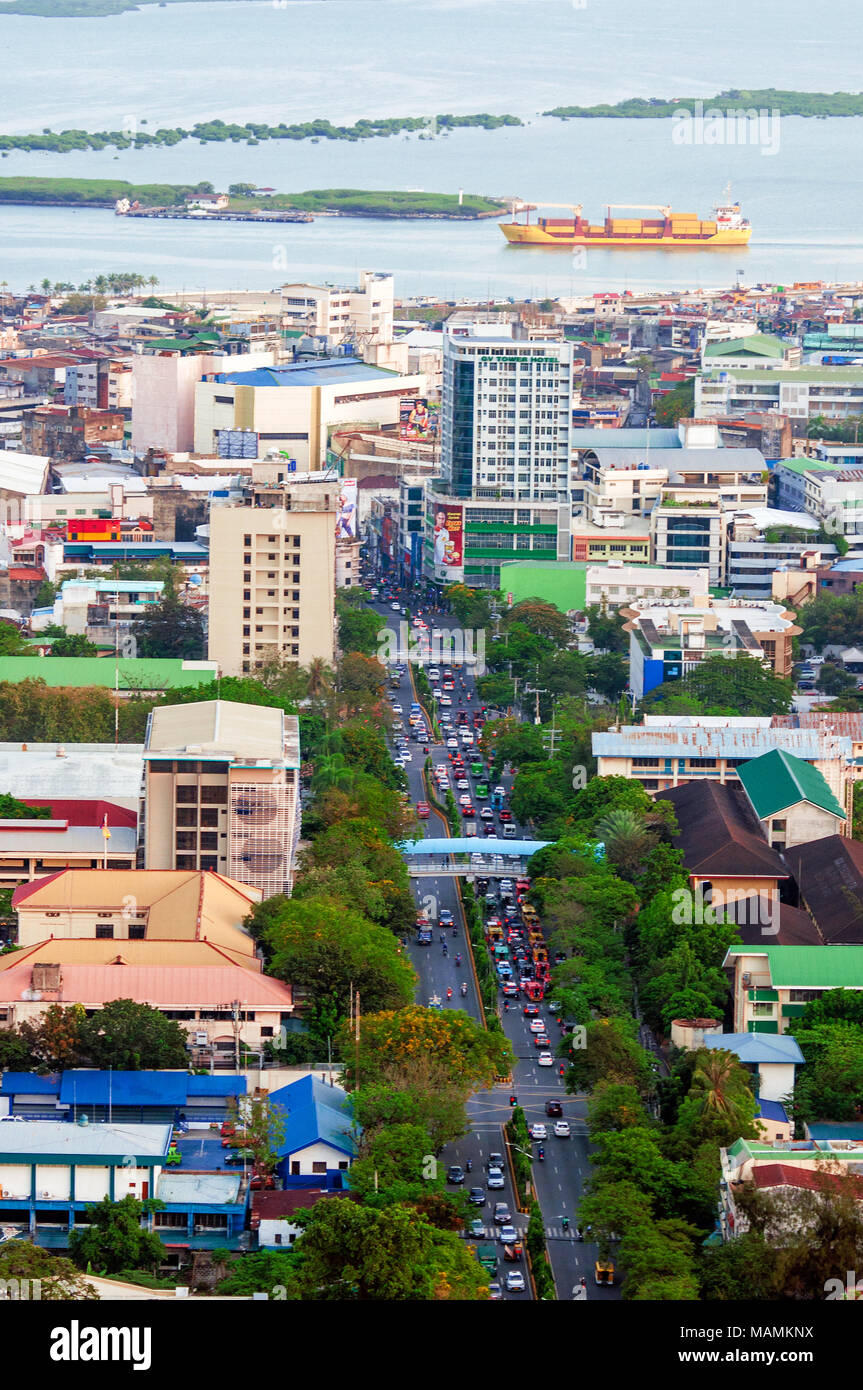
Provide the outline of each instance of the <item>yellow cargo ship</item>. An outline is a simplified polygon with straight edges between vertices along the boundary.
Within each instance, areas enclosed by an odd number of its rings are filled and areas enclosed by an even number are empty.
[[[676,214],[667,206],[639,205],[609,205],[603,224],[591,224],[582,215],[582,205],[554,204],[530,204],[515,200],[509,209],[512,220],[500,223],[503,234],[513,245],[580,247],[668,248],[695,247],[730,247],[747,245],[751,235],[751,223],[741,215],[740,204],[727,202],[715,206],[713,220],[703,221],[695,214]],[[539,217],[531,224],[530,214],[541,208],[567,208],[570,214],[567,218]],[[661,214],[653,219],[612,217],[613,212],[639,210]],[[524,221],[516,220],[523,215]]]

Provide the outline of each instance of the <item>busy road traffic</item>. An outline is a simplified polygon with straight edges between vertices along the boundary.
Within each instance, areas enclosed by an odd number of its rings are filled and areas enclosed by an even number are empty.
[[[512,945],[513,962],[499,961],[499,1015],[516,1057],[512,1081],[476,1095],[468,1102],[469,1133],[448,1148],[441,1160],[457,1179],[449,1187],[467,1192],[475,1212],[469,1235],[491,1260],[490,1244],[499,1249],[498,1271],[492,1275],[492,1298],[525,1300],[532,1296],[525,1261],[513,1259],[513,1245],[526,1231],[527,1214],[518,1212],[503,1127],[510,1116],[512,1096],[524,1110],[532,1135],[533,1182],[543,1213],[548,1251],[560,1300],[619,1298],[619,1288],[596,1285],[597,1248],[578,1229],[578,1204],[589,1170],[585,1102],[566,1094],[557,1055],[565,1022],[542,1002],[543,980],[526,996],[534,970],[522,939],[527,935],[514,877],[506,878],[506,859],[494,872],[478,869],[474,887],[493,937],[506,934]],[[394,756],[404,769],[412,802],[418,807],[424,834],[438,839],[450,833],[445,819],[431,803],[423,771],[427,754],[431,762],[431,788],[442,799],[449,788],[480,851],[486,834],[508,839],[526,833],[514,823],[508,804],[513,778],[506,772],[495,782],[478,747],[484,716],[471,667],[432,665],[427,670],[435,709],[423,710],[407,663],[390,667],[389,697],[397,722],[391,737]],[[479,1020],[481,1009],[456,877],[443,874],[412,879],[418,910],[428,918],[428,927],[407,944],[419,980],[418,1002],[431,1007],[460,1007]],[[379,591],[374,607],[388,620],[427,623],[427,630],[455,631],[453,618],[413,605],[408,616],[403,595],[391,589]],[[489,1168],[497,1169],[500,1155],[503,1186],[488,1186]],[[436,718],[443,741],[435,742],[427,714]],[[524,1290],[518,1287],[517,1271],[524,1273]],[[519,969],[520,985],[512,977],[512,965]]]

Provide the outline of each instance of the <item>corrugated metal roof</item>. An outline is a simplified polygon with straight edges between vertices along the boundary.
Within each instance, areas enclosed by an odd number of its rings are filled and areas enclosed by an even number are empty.
[[[619,730],[594,733],[591,739],[594,756],[611,757],[653,756],[680,757],[757,757],[779,747],[809,762],[830,757],[851,757],[852,750],[851,739],[838,736],[829,740],[817,729],[784,729],[693,727],[674,729],[662,729],[628,726]]]
[[[750,946],[734,944],[730,947],[725,962],[731,964],[738,955],[766,957],[772,988],[863,988],[863,945]]]
[[[172,1129],[171,1124],[96,1124],[82,1125],[61,1121],[32,1120],[21,1124],[0,1125],[0,1158],[19,1158],[38,1153],[50,1154],[69,1159],[79,1155],[112,1157],[119,1159],[128,1155],[158,1158],[167,1153]]]

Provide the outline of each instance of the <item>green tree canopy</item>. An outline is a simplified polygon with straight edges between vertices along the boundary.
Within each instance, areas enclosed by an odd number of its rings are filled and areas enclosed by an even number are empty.
[[[91,1267],[111,1273],[124,1269],[155,1269],[164,1258],[164,1247],[159,1237],[146,1231],[140,1223],[145,1210],[162,1209],[165,1203],[157,1201],[142,1202],[129,1195],[117,1200],[107,1197],[95,1204],[87,1204],[89,1227],[75,1228],[69,1235],[69,1249],[72,1260],[80,1267]]]
[[[122,1070],[139,1070],[185,1068],[188,1064],[187,1036],[180,1024],[167,1018],[160,1010],[130,999],[117,999],[106,1004],[83,1022],[80,1031],[81,1048],[94,1067]]]

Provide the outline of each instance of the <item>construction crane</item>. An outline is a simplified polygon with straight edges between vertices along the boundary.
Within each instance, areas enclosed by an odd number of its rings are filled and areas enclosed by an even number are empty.
[[[666,218],[671,216],[672,209],[668,206],[642,204],[634,205],[607,205],[607,210],[609,214],[616,210],[650,210],[657,211],[663,214]]]
[[[542,202],[538,204],[531,204],[517,198],[511,200],[510,210],[513,215],[523,211],[527,212],[536,210],[540,207],[567,210],[580,217],[583,210],[583,205],[577,205],[549,202]]]

